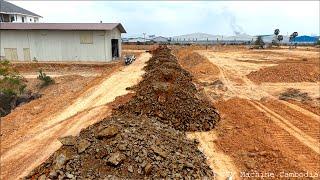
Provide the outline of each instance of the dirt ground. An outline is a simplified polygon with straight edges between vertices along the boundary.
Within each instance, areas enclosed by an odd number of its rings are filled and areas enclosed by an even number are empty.
[[[142,68],[151,55],[143,52],[133,64],[127,67],[120,65],[115,66],[112,68],[103,68],[102,75],[97,77],[69,76],[59,77],[55,78],[57,83],[40,91],[45,95],[41,98],[33,101],[16,109],[6,117],[1,118],[1,179],[16,179],[24,176],[46,159],[61,146],[57,139],[62,136],[69,135],[75,135],[79,133],[81,129],[86,127],[101,120],[111,112],[111,108],[107,105],[117,97],[129,93],[126,89],[139,81],[143,72]],[[35,83],[30,83],[30,87],[35,87]]]
[[[319,77],[318,69],[313,73],[306,73],[305,65],[310,64],[315,67],[319,67],[319,51],[312,49],[304,49],[288,50],[284,49],[266,50],[249,50],[243,47],[227,48],[220,47],[215,49],[203,50],[197,48],[196,52],[203,56],[201,60],[205,63],[210,62],[215,66],[211,71],[219,70],[218,74],[210,74],[211,79],[219,79],[219,82],[210,80],[206,77],[202,78],[203,73],[198,69],[191,70],[201,83],[199,84],[218,110],[222,118],[215,129],[208,132],[189,133],[187,136],[200,142],[199,148],[207,155],[208,162],[217,175],[218,179],[224,179],[232,176],[236,179],[252,178],[257,179],[263,177],[281,179],[299,178],[306,179],[319,175],[320,164],[318,163],[320,159],[320,134],[319,101],[319,79],[308,80],[315,75]],[[285,101],[278,99],[280,94],[290,87],[308,93],[312,100],[306,101],[291,100]],[[295,65],[297,70],[291,69],[292,73],[285,74],[280,71],[268,74],[272,81],[266,81],[265,73],[267,68],[272,69],[267,73],[275,71],[278,67],[285,68],[289,62]],[[187,62],[193,59],[181,58],[179,63],[190,69]],[[255,72],[255,78],[250,78],[249,74]],[[279,79],[279,72],[283,74]],[[189,57],[185,53],[183,57]],[[306,57],[310,62],[304,60]],[[192,52],[188,52],[190,57]],[[208,71],[207,66],[204,70]]]
[[[186,136],[190,139],[196,139],[199,143],[199,150],[206,155],[207,163],[213,171],[218,180],[232,177],[236,179],[258,179],[262,177],[269,179],[293,179],[297,178],[304,179],[320,177],[320,159],[320,114],[319,67],[319,49],[308,47],[301,47],[289,50],[287,46],[279,49],[250,50],[243,46],[211,46],[207,48],[203,46],[178,47],[172,46],[181,66],[193,75],[196,88],[216,107],[221,117],[220,122],[216,124],[213,130],[202,132],[186,132]],[[26,175],[62,146],[57,139],[62,136],[79,134],[80,130],[100,121],[111,114],[111,109],[135,96],[127,88],[137,83],[144,72],[142,68],[151,55],[144,52],[155,48],[155,46],[136,45],[124,45],[125,54],[134,54],[140,57],[132,65],[124,67],[120,64],[79,65],[75,67],[68,65],[64,65],[57,67],[48,64],[41,66],[55,79],[56,84],[40,90],[36,87],[37,81],[35,72],[39,67],[30,64],[23,74],[28,80],[28,87],[45,95],[43,97],[17,108],[9,115],[1,119],[1,179],[16,179]],[[299,99],[279,100],[279,95],[289,88],[298,89],[312,98],[305,101]],[[16,65],[22,72],[24,65]]]

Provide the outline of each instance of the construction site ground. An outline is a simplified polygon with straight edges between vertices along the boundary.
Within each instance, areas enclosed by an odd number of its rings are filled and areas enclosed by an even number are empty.
[[[190,133],[188,137],[199,139],[204,153],[208,156],[208,161],[217,174],[218,179],[224,179],[232,175],[235,179],[250,178],[274,178],[278,179],[285,178],[299,178],[306,179],[311,177],[318,178],[320,166],[320,142],[319,93],[319,49],[295,49],[249,50],[243,47],[232,48],[224,47],[217,47],[206,50],[197,50],[192,55],[189,50],[176,51],[186,69],[194,73],[205,93],[212,101],[220,113],[221,121],[214,130],[208,132]],[[312,98],[304,101],[290,100],[279,100],[279,95],[289,88],[294,88],[307,93]],[[214,67],[208,65],[198,70],[199,64],[213,63]],[[198,55],[202,55],[202,63],[199,59]],[[252,73],[256,74],[253,79]],[[283,71],[288,72],[284,75]]]
[[[199,148],[206,156],[208,165],[212,168],[218,179],[225,179],[231,176],[235,179],[267,177],[274,175],[276,179],[298,177],[303,178],[315,176],[320,174],[320,147],[319,88],[320,83],[319,56],[319,49],[309,47],[290,49],[283,47],[279,49],[251,50],[241,46],[219,47],[179,47],[173,46],[174,52],[181,66],[194,75],[195,84],[205,97],[210,99],[219,112],[221,117],[220,121],[213,130],[205,132],[187,132],[186,136],[191,139],[196,139],[200,142]],[[1,174],[0,179],[15,179],[23,177],[47,159],[62,146],[57,138],[69,135],[77,135],[84,128],[101,120],[111,114],[112,107],[131,98],[130,91],[125,89],[136,84],[144,73],[142,69],[151,56],[147,51],[155,46],[140,46],[124,45],[125,53],[138,55],[137,59],[131,66],[123,66],[123,62],[83,65],[48,63],[42,65],[29,63],[28,68],[17,65],[18,70],[28,79],[28,88],[44,95],[40,98],[14,109],[11,113],[0,120],[1,126]],[[42,89],[37,88],[37,72],[40,67],[56,80],[55,84]],[[309,99],[299,99],[279,100],[279,95],[289,88],[299,89],[301,92],[308,93]]]

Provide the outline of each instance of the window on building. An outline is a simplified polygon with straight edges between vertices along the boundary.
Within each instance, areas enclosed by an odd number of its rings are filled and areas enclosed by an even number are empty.
[[[11,22],[15,21],[15,17],[13,16],[11,16],[10,19]]]
[[[25,17],[22,17],[22,22],[25,22]]]
[[[30,17],[30,22],[32,22],[32,19]]]
[[[81,32],[80,35],[80,44],[93,44],[93,33],[90,31],[86,32],[85,30],[85,32]]]

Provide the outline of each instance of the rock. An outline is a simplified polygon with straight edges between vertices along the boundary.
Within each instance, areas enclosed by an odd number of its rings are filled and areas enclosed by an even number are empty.
[[[82,139],[78,144],[78,153],[81,153],[85,151],[91,144],[88,140]]]
[[[74,179],[75,178],[74,175],[67,172],[66,175],[66,177],[70,179]]]
[[[49,173],[49,177],[52,179],[55,179],[58,175],[56,171],[54,170]]]
[[[186,162],[184,163],[184,167],[186,167],[192,169],[195,167],[191,164],[192,163]]]
[[[127,144],[121,144],[118,146],[119,150],[124,151],[126,150],[127,146]]]
[[[149,163],[147,163],[144,168],[144,171],[146,175],[149,175],[151,173],[152,169],[152,165]]]
[[[68,146],[72,146],[76,144],[76,137],[72,136],[64,136],[66,137],[62,137],[58,139],[62,144]]]
[[[128,171],[132,173],[134,172],[133,167],[134,166],[130,165],[128,167]]]
[[[55,169],[61,169],[64,164],[66,163],[67,159],[66,155],[63,153],[62,153],[58,155],[55,160]]]
[[[119,133],[119,131],[118,127],[114,125],[111,125],[106,128],[100,131],[97,135],[98,138],[104,138],[102,137],[109,138],[110,138],[114,136]]]
[[[244,164],[247,169],[254,169],[255,167],[255,162],[251,160],[249,160],[244,163]]]
[[[37,178],[39,179],[37,180],[46,180],[46,176],[47,175],[43,174]]]
[[[268,152],[267,154],[267,151],[263,151],[259,152],[259,155],[262,156],[267,156]]]
[[[114,152],[116,153],[112,153],[107,161],[109,163],[115,166],[116,166],[124,161],[124,160],[126,156],[123,154],[119,152]]]
[[[247,155],[249,157],[254,157],[258,154],[252,152],[248,152]]]
[[[154,145],[152,145],[151,148],[154,152],[155,153],[164,158],[168,157],[167,156],[167,153],[161,149]]]

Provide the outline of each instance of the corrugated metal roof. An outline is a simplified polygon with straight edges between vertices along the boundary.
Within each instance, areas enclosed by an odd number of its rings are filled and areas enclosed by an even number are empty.
[[[126,33],[126,32],[123,26],[119,23],[0,23],[0,29],[7,30],[113,30],[114,28],[118,28],[121,33]]]
[[[1,13],[14,14],[19,14],[35,16],[37,17],[41,17],[41,16],[25,9],[15,5],[9,2],[2,0],[0,0],[0,11]]]

